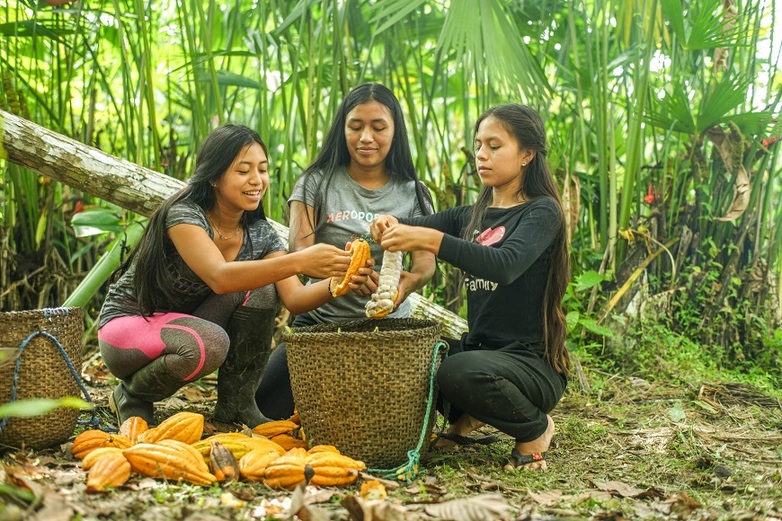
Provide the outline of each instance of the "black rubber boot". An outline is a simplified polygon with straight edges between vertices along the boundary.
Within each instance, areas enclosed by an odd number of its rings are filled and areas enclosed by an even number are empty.
[[[140,369],[129,378],[122,381],[115,389],[109,398],[110,409],[116,414],[120,425],[129,417],[138,416],[144,419],[150,425],[154,425],[154,407],[153,402],[162,400],[171,396],[186,383],[168,370],[163,357],[154,360]]]
[[[220,428],[224,428],[231,424],[241,423],[251,428],[271,420],[261,413],[255,401],[255,393],[260,384],[270,353],[275,324],[276,310],[245,307],[238,307],[230,320],[228,330],[230,345],[228,353],[218,372],[217,397],[213,418]]]

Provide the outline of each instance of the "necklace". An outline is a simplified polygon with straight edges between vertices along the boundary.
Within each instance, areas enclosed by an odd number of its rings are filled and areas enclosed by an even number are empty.
[[[232,236],[228,236],[224,235],[220,229],[215,223],[207,213],[207,218],[217,232],[218,236],[221,240],[229,240],[234,238],[240,233],[241,229],[241,224],[238,224],[235,231]]]

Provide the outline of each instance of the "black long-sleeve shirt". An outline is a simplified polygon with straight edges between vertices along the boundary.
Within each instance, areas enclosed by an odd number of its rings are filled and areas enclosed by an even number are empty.
[[[430,216],[399,220],[405,224],[430,227],[445,232],[438,257],[465,272],[469,332],[465,340],[465,347],[499,348],[516,341],[539,345],[541,349],[544,341],[543,300],[550,264],[550,249],[563,223],[556,201],[548,197],[540,197],[511,208],[488,208],[481,230],[474,230],[475,243],[460,239],[469,219],[472,208],[468,206],[455,207]]]

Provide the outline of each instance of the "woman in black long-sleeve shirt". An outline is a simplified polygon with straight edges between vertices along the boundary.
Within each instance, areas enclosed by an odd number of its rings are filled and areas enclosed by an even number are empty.
[[[546,162],[545,126],[536,111],[524,105],[506,104],[487,110],[475,124],[476,166],[484,187],[474,205],[449,209],[435,215],[399,221],[391,216],[381,216],[372,223],[371,232],[384,248],[393,251],[429,251],[465,272],[469,332],[450,342],[450,354],[441,364],[437,377],[441,394],[451,404],[446,438],[461,439],[485,422],[517,440],[507,468],[546,469],[545,455],[554,433],[554,423],[549,414],[559,401],[567,385],[569,355],[565,345],[566,324],[561,302],[570,277],[564,217],[556,186]]]

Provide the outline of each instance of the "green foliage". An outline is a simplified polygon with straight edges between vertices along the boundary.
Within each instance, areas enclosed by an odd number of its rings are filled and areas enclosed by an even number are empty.
[[[479,184],[470,150],[472,124],[483,108],[516,100],[539,109],[547,125],[549,141],[548,161],[562,188],[571,243],[574,279],[565,298],[571,349],[603,366],[614,342],[602,313],[644,260],[654,256],[628,291],[629,297],[642,286],[650,299],[671,294],[670,313],[657,318],[674,335],[684,335],[703,345],[705,354],[736,368],[754,363],[769,375],[778,373],[779,345],[774,343],[777,318],[769,312],[780,299],[782,233],[780,144],[769,138],[782,136],[780,68],[759,51],[768,45],[779,0],[728,5],[718,0],[684,0],[551,2],[354,0],[238,2],[223,6],[213,2],[160,0],[150,4],[113,2],[71,4],[67,9],[13,0],[0,9],[0,107],[102,150],[181,179],[189,177],[198,145],[217,123],[232,121],[256,127],[270,147],[272,182],[264,201],[267,216],[286,223],[286,200],[299,173],[313,159],[336,108],[349,89],[364,81],[380,81],[393,89],[403,103],[417,170],[434,194],[438,210],[473,201]],[[87,277],[92,283],[74,290],[122,235],[117,227],[136,220],[107,203],[62,186],[17,165],[4,163],[0,186],[0,218],[6,263],[0,263],[0,310],[60,305],[66,298],[88,306],[88,316],[96,315],[108,262]],[[459,271],[443,268],[426,290],[428,296],[455,312],[464,311]],[[84,235],[83,226],[97,224],[110,234]],[[625,300],[610,309],[613,321],[625,313]],[[748,185],[739,183],[741,168],[747,173]]]
[[[75,397],[65,397],[58,399],[47,399],[43,398],[37,399],[18,400],[0,405],[0,418],[12,417],[25,418],[41,416],[60,408],[74,408],[82,410],[91,410],[93,406],[81,398]]]

